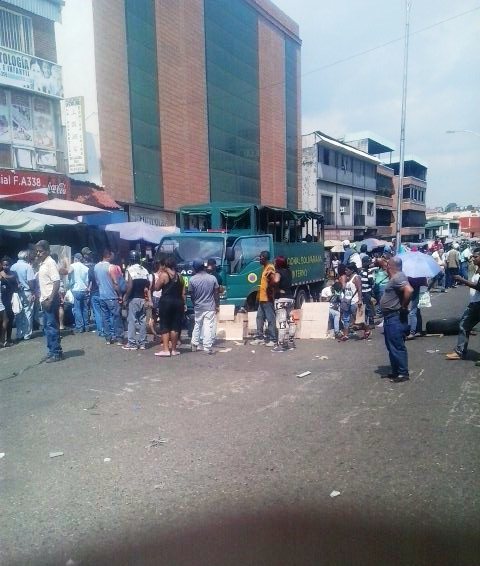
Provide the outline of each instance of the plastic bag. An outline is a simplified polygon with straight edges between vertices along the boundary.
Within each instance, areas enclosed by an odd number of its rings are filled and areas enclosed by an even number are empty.
[[[23,309],[22,301],[21,300],[18,293],[13,293],[11,302],[12,310],[14,314],[14,315],[18,315]]]
[[[72,292],[69,288],[69,290],[67,290],[64,296],[64,303],[71,304],[75,303],[74,302],[74,297]]]
[[[420,292],[418,306],[420,308],[429,308],[432,306],[431,303],[431,298],[430,294],[427,289],[427,291]]]

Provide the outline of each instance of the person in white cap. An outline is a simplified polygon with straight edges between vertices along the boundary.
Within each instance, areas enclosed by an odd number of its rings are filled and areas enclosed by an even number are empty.
[[[342,242],[342,243],[344,250],[344,256],[342,262],[345,266],[346,265],[351,262],[350,261],[350,257],[354,252],[353,248],[351,248],[351,244],[349,240],[347,239]]]

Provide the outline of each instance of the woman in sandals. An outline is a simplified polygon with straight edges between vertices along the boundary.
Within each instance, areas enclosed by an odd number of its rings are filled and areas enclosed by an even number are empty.
[[[182,325],[185,309],[185,289],[183,279],[177,271],[176,263],[173,257],[166,257],[164,264],[164,268],[157,278],[155,285],[155,291],[162,291],[158,306],[158,310],[160,321],[160,332],[162,340],[162,349],[154,354],[157,356],[166,357],[179,355],[180,353],[177,349],[177,344]]]

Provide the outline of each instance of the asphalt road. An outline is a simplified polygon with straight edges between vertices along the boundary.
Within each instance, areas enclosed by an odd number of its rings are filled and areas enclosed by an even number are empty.
[[[135,353],[107,345],[93,334],[64,337],[65,362],[43,364],[44,344],[41,338],[0,351],[0,452],[6,453],[0,461],[0,564],[9,564],[333,564],[479,564],[480,486],[479,478],[480,370],[472,361],[480,357],[480,338],[472,336],[470,361],[447,362],[441,354],[450,350],[456,338],[421,338],[409,343],[411,382],[395,384],[380,378],[387,361],[382,335],[375,330],[372,340],[339,343],[332,340],[298,341],[297,351],[275,354],[262,346],[224,344],[233,350],[211,356],[186,351],[175,359],[154,358],[152,349]],[[460,314],[467,300],[465,288],[435,297],[424,318]],[[295,377],[304,370],[312,373],[304,378]]]

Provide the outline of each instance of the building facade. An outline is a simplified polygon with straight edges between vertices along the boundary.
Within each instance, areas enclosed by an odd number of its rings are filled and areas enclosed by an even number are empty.
[[[321,132],[303,135],[302,172],[302,208],[322,212],[325,219],[325,239],[341,239],[360,240],[377,234],[376,205],[377,168],[380,162],[377,158],[332,138]]]
[[[411,157],[406,157],[404,161],[404,172],[402,192],[402,206],[401,239],[405,242],[418,242],[425,239],[426,212],[427,166],[417,158]],[[394,183],[395,193],[394,198],[396,203],[396,201],[400,183],[399,172],[400,165],[398,161],[387,164],[395,171]],[[394,213],[396,223],[396,207]]]
[[[60,20],[63,2],[59,0],[28,0],[0,1],[0,207],[16,208],[23,205],[41,201],[53,196],[69,198],[69,181],[65,174],[65,148],[61,116],[61,101],[63,97],[62,70],[58,64],[54,24]]]
[[[70,0],[65,7],[62,57],[65,69],[65,87],[68,97],[84,96],[87,170],[74,177],[103,185],[118,202],[138,208],[172,211],[185,204],[215,201],[250,202],[297,208],[300,179],[300,43],[297,25],[268,0],[179,0],[175,2],[168,0]],[[76,48],[81,50],[86,72],[78,77],[67,42],[77,28]],[[81,32],[77,24],[82,17]]]

